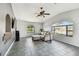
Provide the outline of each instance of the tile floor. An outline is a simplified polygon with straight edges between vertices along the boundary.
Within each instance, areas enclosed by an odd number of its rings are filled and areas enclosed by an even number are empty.
[[[79,56],[79,48],[71,45],[67,44],[54,40],[52,40],[51,44],[50,42],[36,41],[32,41],[32,40],[31,36],[30,38],[21,38],[19,42],[15,42],[13,46],[8,55],[9,56]]]

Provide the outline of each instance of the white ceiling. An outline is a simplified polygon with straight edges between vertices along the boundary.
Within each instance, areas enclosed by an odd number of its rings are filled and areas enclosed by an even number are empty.
[[[11,6],[12,4],[13,11],[16,18],[16,19],[21,20],[33,22],[43,22],[48,19],[60,13],[74,9],[79,8],[79,4],[77,3],[55,3],[57,4],[53,3],[12,3]],[[47,13],[50,13],[50,15],[49,15],[44,18],[40,17],[36,17],[36,14],[34,13],[37,13],[41,10],[39,9],[41,6],[44,7],[44,11],[45,9]]]

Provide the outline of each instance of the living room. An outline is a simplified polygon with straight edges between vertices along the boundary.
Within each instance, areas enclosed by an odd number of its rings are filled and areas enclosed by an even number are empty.
[[[0,25],[1,23],[0,28],[0,55],[3,56],[7,55],[8,56],[65,56],[63,55],[70,56],[68,55],[73,56],[74,56],[78,55],[79,57],[79,49],[78,51],[79,47],[79,42],[78,44],[79,38],[78,40],[79,34],[79,29],[78,31],[79,27],[78,28],[79,24],[79,3],[0,3]],[[19,32],[19,36],[15,34],[17,30]],[[15,37],[18,36],[19,38],[19,39]],[[69,54],[67,53],[70,52]],[[73,53],[72,51],[73,49]]]

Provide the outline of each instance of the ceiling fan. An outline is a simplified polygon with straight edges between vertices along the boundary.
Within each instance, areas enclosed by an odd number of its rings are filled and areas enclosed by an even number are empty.
[[[50,13],[46,13],[45,9],[44,11],[43,8],[44,7],[40,7],[41,10],[38,14],[37,12],[37,17],[41,16],[44,17],[46,16],[44,15],[50,15]]]

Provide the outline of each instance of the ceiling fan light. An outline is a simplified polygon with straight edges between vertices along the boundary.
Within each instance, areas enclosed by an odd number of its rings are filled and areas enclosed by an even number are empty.
[[[40,7],[40,9],[43,9],[43,7]]]

